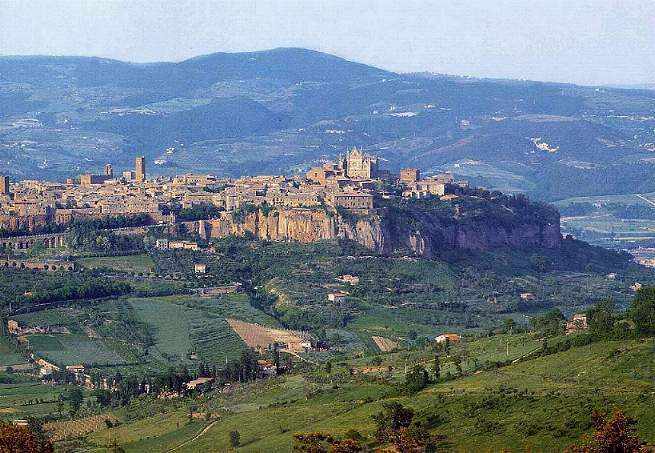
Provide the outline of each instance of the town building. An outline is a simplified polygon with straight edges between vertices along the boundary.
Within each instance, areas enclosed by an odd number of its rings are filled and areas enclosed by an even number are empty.
[[[415,168],[405,168],[400,170],[400,179],[401,183],[408,184],[416,183],[421,179],[420,174],[420,170]]]

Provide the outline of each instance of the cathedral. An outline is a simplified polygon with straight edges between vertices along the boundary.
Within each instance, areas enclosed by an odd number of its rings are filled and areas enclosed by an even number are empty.
[[[366,154],[356,148],[354,148],[347,153],[345,157],[341,158],[340,163],[347,177],[353,179],[374,179],[378,177],[378,159]]]

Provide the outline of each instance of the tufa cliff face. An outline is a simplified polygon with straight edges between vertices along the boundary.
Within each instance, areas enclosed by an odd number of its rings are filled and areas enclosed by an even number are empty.
[[[456,248],[482,251],[501,247],[524,248],[530,247],[559,248],[561,240],[559,220],[526,222],[498,225],[486,220],[459,222],[454,219],[445,219],[429,211],[414,211],[409,219],[404,215],[382,209],[366,215],[344,217],[335,212],[296,208],[285,208],[266,211],[257,210],[236,218],[233,213],[223,213],[219,218],[206,221],[200,227],[196,221],[193,227],[212,239],[232,235],[242,236],[250,234],[260,239],[275,241],[296,241],[308,243],[321,240],[346,239],[352,240],[373,251],[384,254],[403,253],[426,257],[433,257],[441,250]]]

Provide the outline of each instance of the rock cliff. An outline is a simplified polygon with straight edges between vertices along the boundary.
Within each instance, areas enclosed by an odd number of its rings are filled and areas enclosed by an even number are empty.
[[[501,247],[524,248],[532,247],[559,248],[561,240],[559,217],[542,220],[495,223],[487,219],[459,221],[455,218],[446,218],[428,210],[416,210],[411,213],[380,209],[365,215],[345,215],[320,209],[280,208],[265,211],[255,210],[239,215],[227,212],[216,218],[194,226],[208,237],[216,238],[231,235],[243,236],[249,234],[263,240],[309,242],[334,239],[347,239],[352,240],[375,252],[384,254],[403,253],[426,257],[434,256],[441,250],[456,248],[482,251]]]

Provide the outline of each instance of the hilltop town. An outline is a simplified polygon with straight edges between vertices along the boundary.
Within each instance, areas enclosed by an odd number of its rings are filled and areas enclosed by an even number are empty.
[[[51,231],[53,224],[63,226],[79,219],[96,219],[113,216],[134,216],[145,213],[153,223],[175,222],[175,209],[205,205],[212,206],[222,212],[232,212],[245,205],[293,208],[314,208],[321,205],[364,213],[376,208],[376,198],[392,196],[385,191],[385,183],[399,180],[403,187],[402,196],[419,198],[431,195],[455,198],[456,188],[467,186],[465,181],[455,182],[450,174],[445,173],[423,178],[418,169],[405,169],[395,176],[382,169],[377,158],[354,148],[335,162],[329,162],[319,167],[310,169],[304,177],[258,176],[233,179],[191,174],[169,177],[147,178],[145,157],[136,157],[134,170],[127,170],[117,175],[109,162],[105,167],[103,174],[83,174],[76,178],[69,178],[63,183],[34,180],[25,180],[11,183],[6,176],[0,176],[0,229],[6,236]]]

